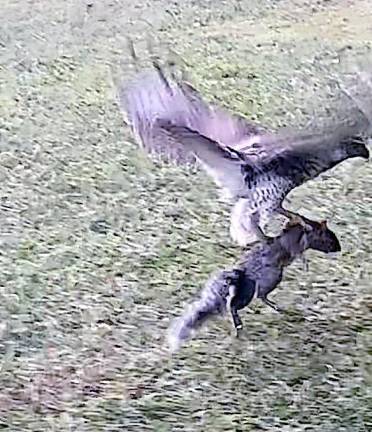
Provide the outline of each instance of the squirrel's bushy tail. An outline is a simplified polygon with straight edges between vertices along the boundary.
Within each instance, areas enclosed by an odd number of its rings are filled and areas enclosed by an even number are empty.
[[[194,331],[196,330],[208,320],[214,316],[223,315],[226,310],[227,299],[230,292],[230,288],[234,286],[234,281],[237,277],[236,271],[223,271],[209,281],[203,290],[199,299],[188,306],[184,314],[173,322],[168,331],[168,343],[171,351],[176,351],[185,340],[189,339]]]

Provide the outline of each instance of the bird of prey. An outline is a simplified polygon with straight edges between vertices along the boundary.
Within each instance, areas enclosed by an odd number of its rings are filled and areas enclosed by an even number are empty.
[[[263,230],[274,214],[280,214],[290,219],[301,220],[301,216],[283,208],[283,200],[290,191],[347,159],[358,157],[369,159],[365,122],[352,126],[341,125],[325,131],[312,132],[283,130],[274,132],[248,121],[242,116],[234,115],[222,108],[208,103],[192,85],[172,74],[168,74],[154,61],[154,69],[138,73],[132,82],[119,90],[119,104],[137,141],[147,152],[163,160],[180,165],[201,165],[217,184],[233,201],[230,229],[231,238],[240,245],[245,246],[259,239],[267,238]]]

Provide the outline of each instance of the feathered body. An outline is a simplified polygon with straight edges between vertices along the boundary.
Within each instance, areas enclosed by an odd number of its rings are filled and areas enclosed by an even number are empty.
[[[164,160],[181,165],[194,165],[197,161],[233,201],[230,233],[233,239],[242,246],[246,245],[260,238],[264,238],[263,228],[275,212],[290,218],[300,217],[282,208],[283,201],[290,191],[349,158],[357,157],[368,158],[369,154],[363,134],[366,130],[366,122],[353,126],[344,126],[336,127],[332,130],[313,133],[296,132],[285,130],[273,133],[238,116],[205,102],[200,95],[190,84],[172,77],[166,77],[162,69],[157,66],[157,70],[142,73],[129,85],[121,90],[120,97],[121,106],[138,141],[148,152]]]
[[[221,271],[211,277],[202,291],[199,300],[190,305],[188,309],[169,329],[168,340],[172,350],[176,350],[182,342],[189,338],[192,332],[198,328],[208,319],[214,316],[222,315],[230,311],[235,328],[239,331],[242,327],[242,322],[237,311],[246,307],[255,296],[274,309],[280,310],[275,304],[267,298],[268,294],[278,286],[282,279],[284,269],[308,249],[312,249],[327,253],[340,251],[341,247],[335,234],[327,227],[325,222],[319,223],[306,219],[306,225],[290,223],[280,235],[267,242],[260,242],[249,251],[244,253],[237,263],[232,268]]]

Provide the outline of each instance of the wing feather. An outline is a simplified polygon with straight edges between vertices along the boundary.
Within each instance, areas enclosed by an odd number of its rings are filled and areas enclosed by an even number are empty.
[[[159,66],[155,70],[139,73],[132,82],[120,90],[120,104],[139,143],[150,153],[162,159],[181,165],[189,164],[196,165],[196,146],[208,141],[208,148],[216,147],[216,154],[221,154],[221,149],[225,149],[230,154],[229,149],[237,151],[247,164],[254,165],[259,172],[266,172],[275,165],[282,175],[286,175],[286,170],[293,168],[296,172],[302,169],[312,178],[332,166],[331,152],[336,152],[342,142],[346,140],[352,141],[357,138],[361,130],[360,125],[335,127],[333,130],[299,131],[284,129],[275,132],[269,132],[262,127],[249,122],[245,118],[230,113],[220,107],[207,103],[193,86],[184,80],[178,80],[173,76],[169,78]],[[160,122],[168,122],[174,126],[184,127],[199,135],[197,140],[195,135],[191,145],[184,145],[176,134],[161,126]],[[212,151],[208,156],[214,158]],[[211,160],[211,166],[216,162]]]
[[[171,161],[181,165],[189,163],[195,163],[195,157],[188,147],[181,145],[169,135],[164,135],[164,131],[159,126],[159,120],[170,122],[174,125],[185,126],[212,140],[222,146],[229,146],[233,147],[246,137],[253,137],[263,132],[264,129],[249,122],[243,117],[231,114],[227,111],[204,101],[199,92],[190,84],[184,81],[177,81],[174,77],[167,78],[163,70],[159,68],[156,70],[139,73],[134,80],[119,91],[119,100],[120,106],[139,144],[152,154],[158,155],[162,160]]]
[[[279,133],[273,137],[268,137],[262,136],[260,144],[265,148],[265,152],[256,160],[255,169],[265,172],[272,172],[281,177],[292,179],[294,187],[316,177],[322,173],[332,168],[349,157],[346,148],[355,144],[364,145],[366,141],[363,137],[363,133],[366,125],[358,124],[353,126],[346,125],[337,127],[330,131],[311,133]]]
[[[158,126],[169,133],[180,143],[193,152],[195,156],[205,170],[213,179],[217,185],[227,190],[234,197],[247,195],[247,187],[244,176],[243,167],[246,167],[247,162],[241,154],[237,151],[229,151],[228,148],[224,148],[215,141],[187,127],[175,125],[166,121],[159,121]]]

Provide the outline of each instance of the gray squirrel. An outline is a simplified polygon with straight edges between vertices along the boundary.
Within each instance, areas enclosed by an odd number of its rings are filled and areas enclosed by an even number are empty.
[[[232,320],[238,336],[243,327],[238,311],[244,308],[256,297],[264,303],[277,311],[282,311],[275,303],[268,299],[268,294],[274,290],[282,280],[284,268],[291,264],[296,258],[301,257],[308,248],[326,253],[337,252],[342,250],[336,234],[328,228],[326,221],[318,222],[306,219],[306,225],[300,222],[289,221],[281,234],[264,242],[260,242],[244,253],[236,264],[232,268],[220,271],[210,278],[202,291],[199,299],[190,305],[181,317],[175,320],[168,330],[168,343],[172,352],[176,351],[184,341],[190,337],[192,333],[213,316],[224,315],[228,311],[231,315]]]

